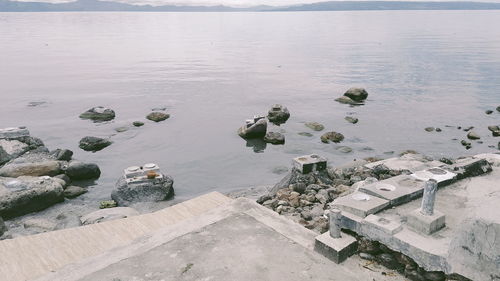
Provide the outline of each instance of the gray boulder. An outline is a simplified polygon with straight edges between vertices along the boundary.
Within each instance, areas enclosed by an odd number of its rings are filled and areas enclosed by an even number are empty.
[[[268,116],[269,121],[275,124],[280,124],[284,123],[289,119],[290,115],[290,114],[287,108],[279,104],[275,104],[268,112]]]
[[[320,138],[323,143],[328,143],[331,141],[337,143],[341,142],[344,138],[344,137],[341,133],[333,132],[328,132],[324,134],[320,137]]]
[[[283,144],[285,143],[285,139],[284,135],[278,132],[267,132],[265,136],[264,137],[264,141],[268,143],[275,144]]]
[[[65,149],[57,149],[49,153],[55,157],[55,159],[63,161],[69,161],[72,159],[73,153],[71,150]]]
[[[113,191],[112,190],[111,198],[118,203],[119,206],[128,206],[134,203],[141,202],[156,202],[165,200],[174,195],[173,183],[173,179],[166,175],[162,175],[153,179],[145,179],[127,183],[127,179],[125,177],[121,177],[117,182]]]
[[[75,198],[87,192],[88,190],[85,188],[77,186],[67,186],[64,191],[64,195],[65,197],[70,199]]]
[[[98,106],[90,109],[83,113],[78,116],[82,119],[88,119],[96,121],[109,121],[114,119],[115,117],[115,112],[111,109],[100,106]]]
[[[64,201],[63,188],[59,181],[47,176],[41,177],[32,177],[22,176],[24,177],[14,178],[0,177],[0,216],[7,218],[7,219],[42,210],[57,203]]]
[[[344,96],[348,97],[353,100],[357,102],[361,102],[365,100],[366,99],[368,95],[367,91],[363,88],[360,88],[355,87],[348,89],[344,94]]]
[[[125,218],[133,216],[139,215],[138,211],[132,208],[128,207],[116,207],[114,208],[102,209],[88,214],[81,217],[81,223],[84,225],[93,224],[108,221]]]
[[[6,163],[12,159],[16,158],[24,153],[29,150],[29,146],[26,144],[18,140],[14,140],[0,139],[0,165]]]
[[[112,144],[112,142],[106,139],[101,138],[97,137],[87,136],[80,140],[79,145],[80,148],[86,151],[90,151],[94,152],[99,151]]]
[[[157,122],[163,121],[169,118],[170,116],[169,114],[162,112],[152,112],[146,116],[147,119],[152,121]]]
[[[58,161],[52,156],[46,153],[30,153],[25,154],[22,156],[12,160],[3,166],[0,170],[0,176],[7,177],[32,176],[54,176],[62,173],[60,161]]]
[[[246,125],[239,128],[238,131],[238,135],[243,138],[247,139],[256,138],[261,138],[265,136],[267,131],[267,121],[264,119],[260,119],[255,123],[248,127]]]
[[[68,177],[72,180],[77,180],[96,179],[100,177],[101,172],[97,164],[91,163],[84,163],[77,161],[71,161],[67,167],[65,172]]]

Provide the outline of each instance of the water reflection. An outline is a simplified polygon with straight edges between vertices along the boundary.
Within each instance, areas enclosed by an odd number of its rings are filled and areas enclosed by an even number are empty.
[[[263,153],[267,146],[267,143],[265,142],[261,139],[250,139],[246,140],[246,147],[251,147],[255,153]]]

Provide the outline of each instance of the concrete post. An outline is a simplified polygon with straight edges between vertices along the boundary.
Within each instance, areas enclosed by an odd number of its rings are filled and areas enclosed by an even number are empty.
[[[430,216],[434,214],[434,207],[435,199],[437,188],[437,181],[433,179],[431,179],[426,182],[424,189],[423,197],[422,202],[421,209],[420,211],[423,215]]]
[[[341,238],[341,210],[337,209],[332,209],[329,214],[329,228],[330,236],[333,238]]]

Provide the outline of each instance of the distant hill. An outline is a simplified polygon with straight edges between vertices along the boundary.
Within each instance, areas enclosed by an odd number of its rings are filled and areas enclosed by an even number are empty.
[[[414,2],[392,1],[340,1],[320,2],[311,4],[271,7],[273,6],[258,6],[247,8],[236,8],[222,5],[216,6],[187,6],[165,5],[161,6],[141,5],[134,5],[110,1],[88,0],[78,0],[74,2],[62,3],[24,2],[4,0],[0,0],[0,12],[52,12],[75,11],[110,11],[165,12],[231,12],[254,11],[262,12],[269,11],[345,11],[368,10],[500,10],[500,3],[472,2]]]

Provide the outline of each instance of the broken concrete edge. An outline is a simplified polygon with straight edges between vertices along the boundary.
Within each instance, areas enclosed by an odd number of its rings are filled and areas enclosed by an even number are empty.
[[[167,226],[152,234],[146,235],[133,241],[128,245],[111,249],[101,254],[87,258],[75,263],[67,265],[54,271],[34,279],[34,281],[76,281],[88,275],[134,255],[141,254],[186,234],[195,231],[229,217],[238,213],[243,213],[248,215],[279,233],[294,242],[310,250],[314,250],[314,240],[316,233],[303,227],[299,224],[287,219],[247,198],[238,198],[233,200],[226,204],[211,210],[205,213],[201,216],[190,218],[173,225]]]
[[[329,232],[325,232],[315,238],[315,245],[314,250],[319,253],[336,263],[340,264],[355,253],[357,252],[357,241],[354,237],[350,235],[342,232],[339,238],[332,238]]]

